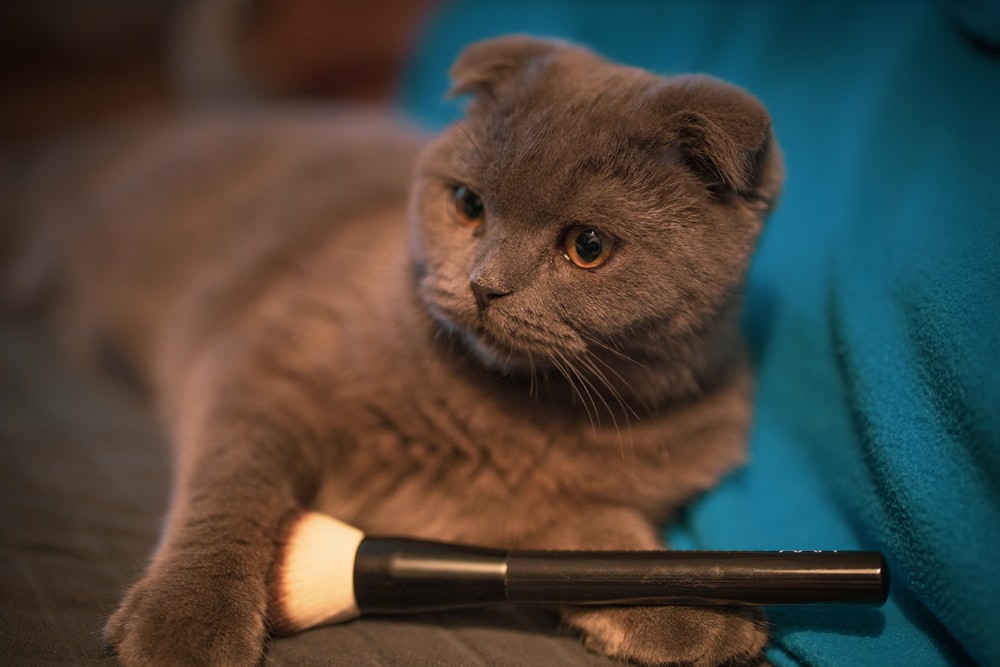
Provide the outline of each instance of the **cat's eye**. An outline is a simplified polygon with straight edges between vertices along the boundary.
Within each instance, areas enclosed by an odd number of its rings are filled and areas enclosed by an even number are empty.
[[[614,248],[614,241],[609,237],[603,236],[596,230],[582,226],[575,226],[568,230],[563,240],[563,253],[567,259],[580,268],[590,269],[601,265],[609,258]]]
[[[455,212],[460,222],[466,225],[473,226],[479,225],[482,221],[485,213],[485,208],[481,198],[474,192],[464,186],[460,186],[455,189],[453,197]]]

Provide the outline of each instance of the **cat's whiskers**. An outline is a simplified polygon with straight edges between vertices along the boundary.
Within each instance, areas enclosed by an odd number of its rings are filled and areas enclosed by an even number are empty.
[[[529,387],[529,396],[533,398],[538,398],[538,388],[536,385],[536,367],[534,362],[534,358],[530,350],[527,353],[529,368],[529,378],[530,382]]]
[[[635,390],[630,381],[623,376],[620,371],[594,352],[587,350],[591,370],[598,376],[615,398],[626,415],[630,414],[638,420],[642,419],[636,409],[625,399],[621,392],[610,380],[604,372],[597,368],[598,363],[610,372],[617,381],[626,390],[640,403],[641,407],[650,410],[649,405]],[[589,342],[622,358],[634,364],[641,369],[646,369],[645,365],[638,362],[598,340],[589,337],[585,337]]]
[[[606,351],[612,354],[620,359],[641,369],[645,369],[646,365],[624,353],[621,349],[612,343],[603,341],[592,335],[588,334],[580,334],[587,342],[601,348]]]
[[[555,369],[565,378],[573,392],[579,399],[587,415],[593,431],[597,432],[600,425],[600,421],[596,404],[581,376],[573,367],[571,363],[561,351],[557,350],[549,354],[550,361]]]
[[[599,362],[610,368],[592,352],[588,351],[586,355],[579,360],[585,368],[616,402],[622,410],[626,419],[628,419],[630,414],[639,420],[639,416],[635,411],[627,402],[620,391],[616,388],[607,375],[598,367],[597,362]],[[617,374],[612,368],[613,373]]]
[[[613,408],[598,383],[608,390],[623,412],[625,419],[625,430],[631,435],[631,423],[628,412],[633,412],[625,400],[591,359],[583,356],[570,359],[562,352],[556,352],[556,356],[551,357],[553,364],[563,375],[581,401],[595,434],[601,425],[601,406],[610,418],[618,439],[622,457],[625,458],[625,442],[621,426]],[[576,367],[577,362],[583,366],[582,370]],[[630,450],[634,447],[630,437]],[[591,352],[585,354],[592,356]]]
[[[608,365],[588,350],[585,356],[581,357],[580,361],[589,375],[602,384],[621,410],[625,421],[625,430],[628,434],[630,451],[634,449],[634,443],[631,437],[631,423],[630,414],[638,420],[639,416],[609,379],[594,361],[599,361],[607,366]],[[615,411],[604,397],[604,393],[589,380],[588,380],[606,408],[615,428],[623,459],[625,455],[625,445],[621,427],[615,415]]]

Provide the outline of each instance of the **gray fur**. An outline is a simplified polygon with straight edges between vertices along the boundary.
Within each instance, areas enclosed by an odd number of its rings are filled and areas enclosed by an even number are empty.
[[[278,559],[284,522],[304,508],[318,508],[371,532],[529,548],[658,548],[661,521],[743,461],[751,385],[736,326],[745,272],[764,218],[776,201],[782,177],[766,111],[747,93],[706,77],[663,78],[614,64],[575,46],[513,36],[472,45],[454,65],[455,93],[472,95],[466,118],[427,143],[395,120],[362,114],[247,112],[189,117],[131,130],[38,168],[19,207],[36,237],[13,272],[20,296],[46,284],[58,295],[57,324],[79,350],[113,347],[147,384],[176,445],[176,486],[161,545],[106,626],[106,637],[125,665],[253,665],[260,660],[268,630],[268,571]],[[720,665],[756,661],[766,640],[765,624],[750,610],[677,608],[563,609],[563,619],[593,650],[644,664]],[[596,269],[581,269],[563,257],[562,236],[576,224],[616,239],[614,254]],[[482,196],[486,215],[477,227],[456,220],[453,192],[464,185]],[[470,279],[496,296],[476,303]]]

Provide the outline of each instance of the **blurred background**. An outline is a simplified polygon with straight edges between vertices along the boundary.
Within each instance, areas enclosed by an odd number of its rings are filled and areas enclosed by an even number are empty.
[[[74,0],[37,0],[0,4],[0,146],[21,145],[124,115],[167,108],[181,101],[205,101],[262,96],[297,97],[320,96],[367,102],[389,101],[400,70],[422,24],[436,3],[431,0],[381,0],[363,3],[346,0],[101,0],[93,3]]]

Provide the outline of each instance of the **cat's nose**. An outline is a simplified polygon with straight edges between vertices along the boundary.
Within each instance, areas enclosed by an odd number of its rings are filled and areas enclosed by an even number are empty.
[[[478,307],[482,312],[495,300],[510,294],[512,292],[500,289],[481,282],[473,277],[470,283]]]

